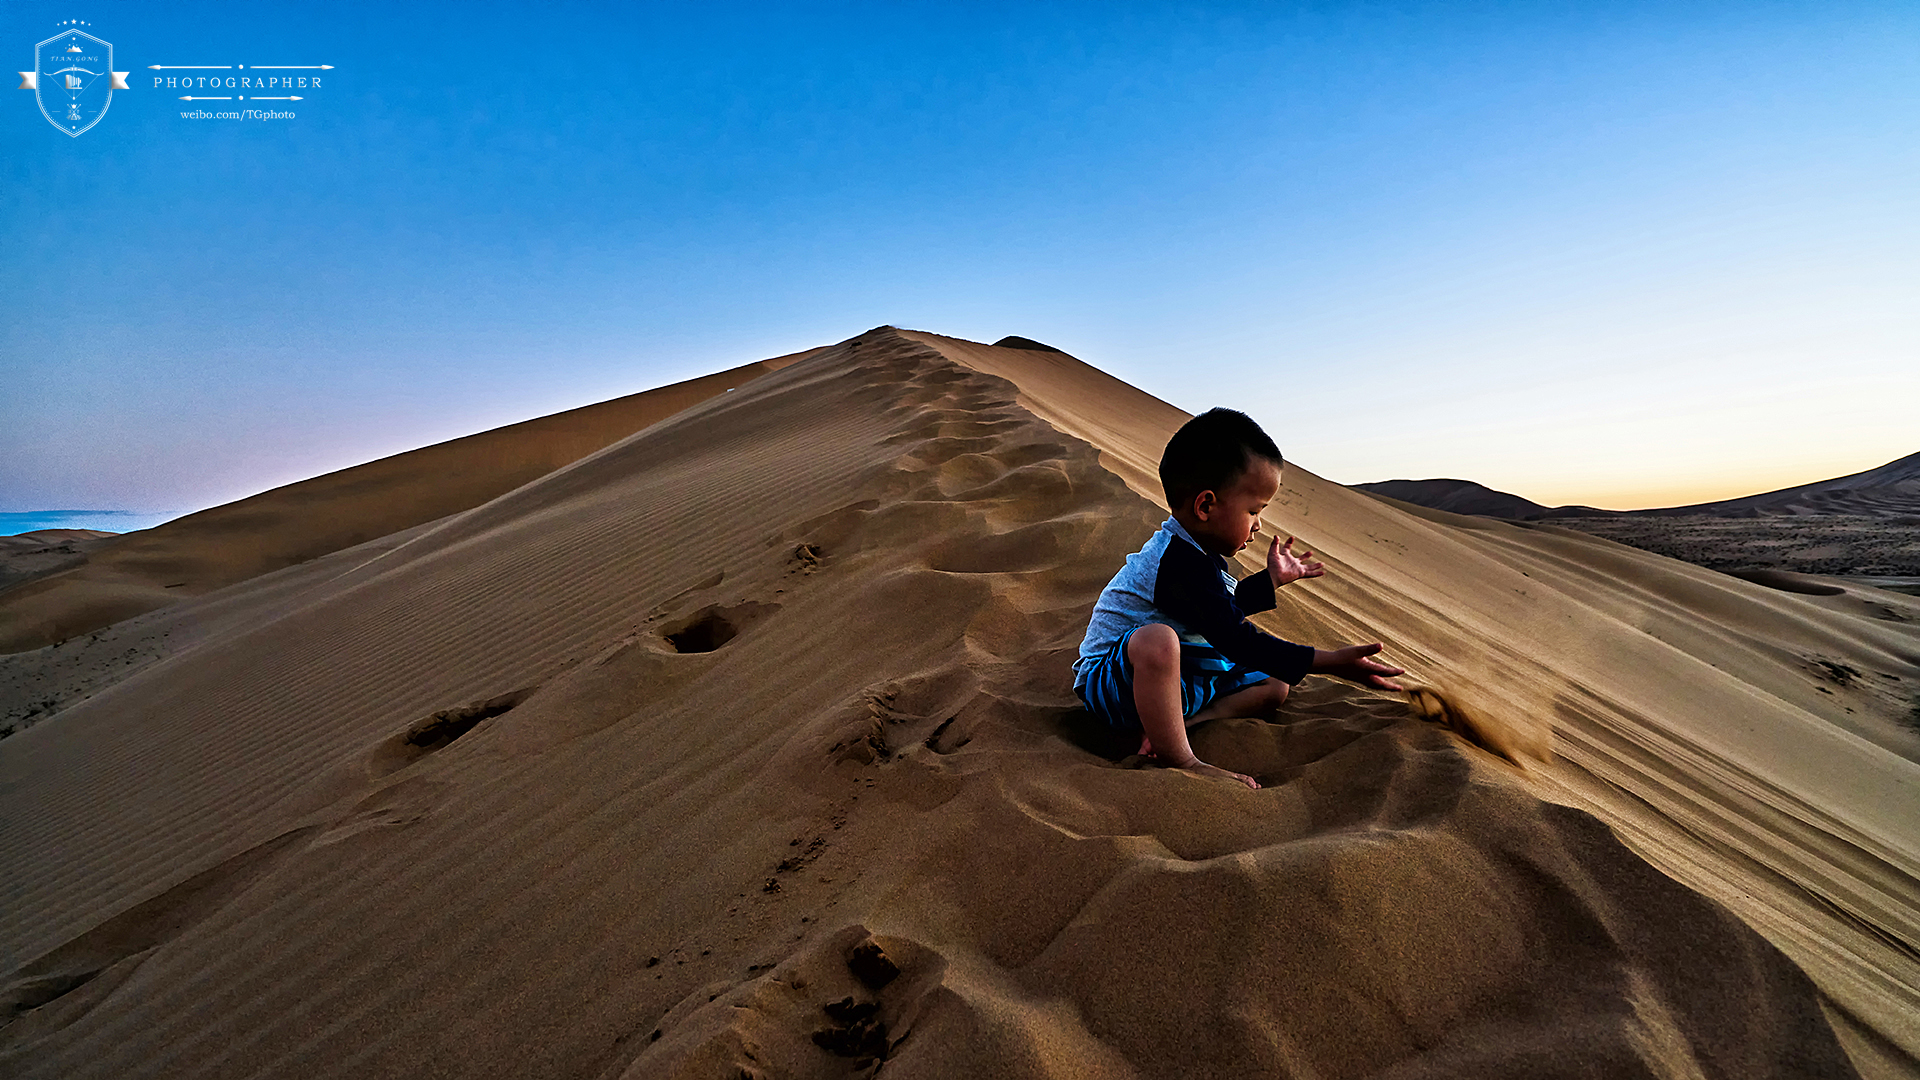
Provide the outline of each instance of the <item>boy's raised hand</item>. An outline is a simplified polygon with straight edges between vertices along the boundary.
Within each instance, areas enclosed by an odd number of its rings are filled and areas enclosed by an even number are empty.
[[[1398,691],[1404,688],[1390,681],[1386,677],[1404,674],[1404,670],[1371,659],[1383,646],[1378,643],[1370,643],[1329,650],[1316,649],[1312,671],[1344,679],[1373,688]]]
[[[1291,550],[1294,537],[1288,535],[1283,543],[1277,536],[1271,543],[1267,559],[1267,570],[1276,589],[1298,579],[1322,576],[1325,572],[1324,564],[1313,559],[1310,551],[1302,551],[1297,557]]]

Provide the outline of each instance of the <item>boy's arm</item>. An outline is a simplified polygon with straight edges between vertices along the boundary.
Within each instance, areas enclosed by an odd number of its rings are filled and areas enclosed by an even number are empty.
[[[1404,674],[1404,670],[1369,658],[1383,647],[1379,642],[1330,650],[1315,649],[1311,671],[1344,679],[1377,689],[1400,690],[1400,685],[1388,681],[1388,677]],[[1268,552],[1267,575],[1252,575],[1249,581],[1263,581],[1269,584],[1267,608],[1273,606],[1272,591],[1295,580],[1325,575],[1324,564],[1313,559],[1311,551],[1303,551],[1296,557],[1291,549],[1294,537],[1288,536],[1284,542],[1275,537]]]
[[[1160,561],[1153,600],[1155,606],[1209,642],[1218,651],[1238,665],[1254,668],[1291,685],[1299,682],[1315,663],[1315,650],[1274,637],[1249,624],[1222,582],[1215,562],[1197,548],[1180,540],[1169,544]]]
[[[1273,609],[1277,603],[1276,591],[1272,577],[1267,573],[1255,573],[1239,581],[1233,596],[1235,606],[1244,617]]]
[[[1373,688],[1398,691],[1404,688],[1388,680],[1388,677],[1404,674],[1404,670],[1370,659],[1383,648],[1380,642],[1348,646],[1333,650],[1315,650],[1311,671],[1340,678]]]

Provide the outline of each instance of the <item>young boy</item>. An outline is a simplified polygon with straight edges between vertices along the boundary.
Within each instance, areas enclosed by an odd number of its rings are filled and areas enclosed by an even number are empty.
[[[1185,423],[1166,445],[1158,472],[1173,514],[1139,552],[1130,556],[1099,597],[1075,667],[1075,689],[1092,713],[1121,730],[1144,734],[1140,750],[1169,766],[1260,787],[1252,778],[1202,762],[1193,754],[1185,728],[1214,718],[1273,715],[1298,681],[1308,673],[1327,674],[1381,689],[1401,689],[1387,679],[1404,671],[1367,658],[1382,648],[1377,642],[1325,651],[1283,641],[1255,628],[1245,617],[1274,607],[1276,589],[1295,580],[1324,575],[1324,565],[1275,538],[1268,549],[1266,571],[1236,582],[1225,560],[1247,546],[1259,528],[1259,515],[1278,492],[1283,461],[1277,447],[1254,421],[1237,411],[1215,408]]]

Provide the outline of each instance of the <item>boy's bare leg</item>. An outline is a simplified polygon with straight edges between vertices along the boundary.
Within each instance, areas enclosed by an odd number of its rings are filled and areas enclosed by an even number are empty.
[[[1290,689],[1288,684],[1273,678],[1268,679],[1217,699],[1185,720],[1188,727],[1210,720],[1242,717],[1272,719],[1287,699]]]
[[[1169,766],[1205,775],[1236,780],[1256,789],[1260,785],[1250,777],[1201,762],[1193,752],[1186,734],[1187,719],[1183,716],[1180,677],[1179,638],[1172,628],[1162,624],[1148,624],[1135,631],[1127,642],[1127,654],[1132,668],[1135,703],[1146,736],[1157,756]]]

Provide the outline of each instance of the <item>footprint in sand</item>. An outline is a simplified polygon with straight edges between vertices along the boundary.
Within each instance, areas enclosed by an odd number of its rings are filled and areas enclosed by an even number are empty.
[[[908,939],[871,934],[864,926],[852,924],[736,985],[710,984],[693,991],[658,1020],[638,1056],[617,1075],[622,1080],[685,1074],[691,1068],[703,1075],[757,1077],[800,1075],[825,1077],[866,1075],[901,1053],[918,1022],[953,996],[943,985],[947,964],[942,954]]]
[[[663,628],[662,637],[675,652],[685,654],[713,652],[730,642],[749,626],[779,610],[779,605],[749,601],[728,605],[710,605]]]
[[[444,749],[485,722],[505,714],[525,701],[534,691],[535,687],[527,687],[465,705],[437,711],[412,724],[408,728],[378,744],[366,757],[368,778],[378,780],[407,767],[422,758]]]

